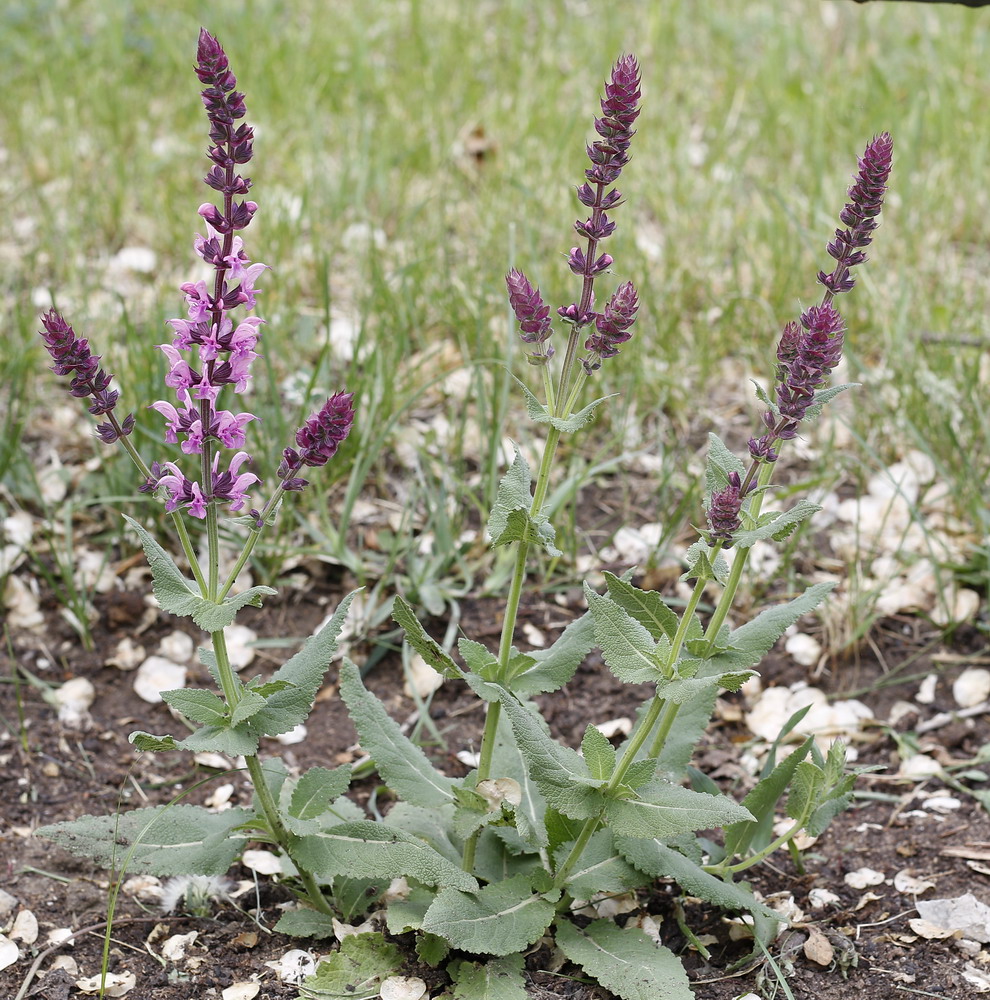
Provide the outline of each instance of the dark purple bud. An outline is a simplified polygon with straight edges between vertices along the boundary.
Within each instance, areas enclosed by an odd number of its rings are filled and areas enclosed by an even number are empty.
[[[586,367],[589,371],[597,369],[600,359],[612,358],[619,353],[618,345],[631,339],[631,328],[635,320],[638,309],[638,298],[632,282],[624,282],[616,291],[605,307],[603,313],[596,317],[596,330],[584,345],[593,357],[589,358]]]
[[[521,271],[514,269],[506,275],[505,279],[509,294],[509,302],[520,328],[520,338],[527,343],[543,343],[550,335],[551,329],[550,310],[539,293],[539,289],[535,289]]]
[[[560,306],[557,311],[562,320],[578,329],[595,321],[597,314],[594,310],[594,296],[592,295],[590,300],[589,309],[584,312],[580,312],[580,307],[579,303],[573,303],[567,306]]]
[[[349,433],[354,420],[353,393],[339,392],[330,397],[319,411],[313,414],[296,433],[295,442],[299,449],[299,458],[302,464],[315,467],[324,465],[332,458]]]
[[[707,514],[710,530],[708,544],[713,547],[720,540],[725,548],[729,548],[733,543],[732,535],[741,527],[740,513],[741,507],[741,481],[738,472],[731,472],[728,477],[728,485],[722,490],[713,492]]]
[[[827,251],[837,262],[832,274],[819,273],[818,279],[832,295],[848,291],[854,287],[855,281],[848,273],[851,268],[866,261],[865,248],[871,244],[877,224],[892,164],[892,139],[887,132],[872,139],[859,162],[859,169],[853,185],[848,191],[849,201],[840,214],[840,221],[848,228],[835,230],[835,239],[828,244]]]

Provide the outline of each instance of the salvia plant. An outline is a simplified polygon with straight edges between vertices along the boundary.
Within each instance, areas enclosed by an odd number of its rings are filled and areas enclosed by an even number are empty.
[[[147,531],[131,520],[149,558],[159,603],[211,633],[212,646],[200,654],[220,690],[166,691],[164,701],[198,727],[184,739],[135,732],[131,739],[140,750],[215,750],[243,756],[256,793],[252,806],[214,814],[189,804],[137,810],[116,818],[88,817],[42,831],[60,844],[108,864],[125,849],[129,868],[155,874],[223,875],[251,839],[275,844],[301,904],[279,918],[278,931],[321,939],[334,934],[334,918],[349,919],[376,906],[392,936],[414,932],[419,960],[446,969],[456,997],[524,998],[523,954],[549,934],[566,957],[623,999],[692,997],[680,960],[637,927],[584,916],[586,902],[669,878],[687,894],[751,916],[755,936],[768,943],[781,919],[754,896],[740,876],[803,832],[817,836],[848,802],[854,778],[838,741],[824,755],[810,737],[778,761],[776,746],[754,787],[738,802],[689,764],[721,690],[738,690],[783,632],[824,600],[831,586],[823,583],[733,629],[727,622],[752,545],[784,538],[819,508],[804,499],[785,511],[765,509],[779,448],[844,387],[827,384],[842,352],[844,327],[834,299],[851,289],[876,227],[891,166],[892,142],[886,133],[868,143],[829,251],[834,266],[817,277],[825,293],[779,336],[773,393],[757,390],[766,412],[745,462],[712,434],[705,483],[707,526],[686,554],[684,580],[694,585],[681,611],[622,576],[606,573],[604,593],[585,585],[588,608],[549,648],[523,653],[514,644],[518,609],[534,549],[557,554],[546,504],[559,439],[586,426],[603,399],[583,404],[586,385],[631,337],[640,302],[628,280],[596,302],[596,289],[614,264],[603,248],[622,197],[614,185],[628,161],[641,99],[639,65],[631,55],[619,58],[607,83],[578,199],[584,208],[567,262],[579,285],[575,301],[555,311],[567,337],[557,363],[551,309],[526,275],[515,269],[506,276],[507,294],[538,383],[535,391],[520,381],[529,416],[546,431],[536,475],[517,448],[487,523],[492,546],[515,548],[498,650],[463,637],[454,655],[430,637],[410,605],[397,595],[393,614],[410,647],[443,674],[466,684],[487,707],[476,769],[459,778],[440,772],[364,685],[357,664],[343,660],[339,689],[365,749],[394,802],[383,819],[371,820],[346,794],[350,769],[314,767],[299,776],[257,754],[260,738],[285,732],[307,717],[351,599],[345,599],[329,622],[269,679],[241,683],[228,664],[223,635],[238,609],[273,593],[263,586],[236,593],[234,583],[259,533],[272,527],[283,492],[304,488],[299,469],[328,461],[349,429],[353,412],[349,395],[332,396],[284,452],[270,500],[239,519],[251,531],[241,556],[225,579],[218,577],[218,508],[244,509],[257,480],[242,445],[253,415],[217,409],[222,392],[244,390],[260,332],[258,317],[230,315],[254,307],[254,284],[265,268],[247,259],[239,236],[257,209],[237,168],[251,157],[251,135],[226,57],[214,38],[201,33],[197,69],[211,126],[209,184],[224,200],[199,208],[208,232],[195,246],[214,273],[211,281],[184,285],[189,319],[173,320],[174,342],[163,346],[176,399],[151,404],[166,420],[165,437],[199,460],[193,478],[172,462],[145,466],[129,442],[133,417],[116,418],[117,394],[90,348],[53,312],[43,320],[56,374],[72,376],[71,393],[92,398],[102,440],[124,445],[146,477],[145,490],[163,499],[194,579],[189,581]],[[607,668],[622,682],[653,686],[628,738],[618,747],[589,724],[579,751],[554,740],[533,699],[563,688],[596,646]],[[383,978],[402,969],[403,954],[381,931],[349,936],[303,987],[313,997],[375,996]],[[195,555],[182,518],[204,518],[209,546],[205,566]],[[710,586],[719,595],[704,622],[697,609]],[[791,825],[775,837],[774,817],[782,807]]]

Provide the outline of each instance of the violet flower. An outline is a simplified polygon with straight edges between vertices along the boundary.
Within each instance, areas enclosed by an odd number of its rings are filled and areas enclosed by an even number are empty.
[[[54,362],[50,369],[58,376],[72,376],[68,389],[69,393],[78,398],[92,397],[93,401],[88,407],[89,412],[97,416],[107,416],[108,422],[97,424],[96,433],[104,443],[111,444],[130,434],[136,420],[130,412],[120,423],[113,413],[119,398],[119,391],[108,389],[113,376],[105,372],[99,365],[101,356],[92,354],[87,339],[77,337],[72,328],[59,313],[52,309],[42,316],[43,331],[39,331]]]
[[[749,441],[750,455],[758,462],[774,462],[777,458],[776,443],[796,436],[799,424],[814,403],[815,395],[841,359],[844,329],[842,318],[832,302],[834,296],[850,290],[855,284],[849,269],[867,260],[865,250],[872,241],[892,164],[892,138],[884,132],[869,143],[859,163],[859,169],[840,219],[848,228],[835,230],[835,239],[828,244],[828,252],[837,262],[831,274],[819,272],[818,280],[826,289],[821,305],[809,308],[800,318],[800,324],[788,323],[783,330],[777,349],[777,382],[775,390],[778,413],[768,409],[763,416],[766,433]],[[752,477],[751,470],[743,487],[748,487]]]
[[[187,319],[172,319],[173,341],[160,347],[170,366],[164,383],[175,390],[179,408],[164,399],[150,405],[166,419],[166,442],[180,441],[183,453],[202,455],[199,480],[190,480],[172,463],[164,463],[170,473],[156,478],[168,493],[166,510],[187,509],[193,517],[205,518],[209,503],[228,503],[233,511],[246,503],[246,488],[259,480],[255,474],[238,471],[251,457],[239,450],[221,472],[217,449],[241,449],[245,443],[245,425],[258,418],[251,413],[218,409],[219,398],[226,385],[243,394],[248,387],[262,320],[250,315],[236,321],[231,314],[239,307],[255,308],[255,283],[267,266],[249,261],[237,232],[246,229],[258,208],[253,201],[235,200],[248,192],[252,183],[235,169],[249,162],[253,153],[253,129],[247,124],[234,125],[245,113],[243,95],[235,90],[236,82],[221,44],[203,28],[199,36],[196,71],[205,88],[201,95],[209,118],[211,146],[207,154],[213,164],[204,182],[222,196],[222,206],[206,203],[197,210],[207,226],[207,236],[197,234],[193,248],[213,270],[212,281],[187,282],[181,286],[187,305]]]
[[[636,58],[625,54],[616,62],[601,102],[602,118],[595,117],[595,128],[600,138],[586,148],[592,166],[585,171],[586,180],[577,190],[578,199],[591,210],[589,217],[575,221],[574,228],[578,235],[587,241],[585,247],[572,247],[567,258],[569,269],[583,279],[580,300],[557,310],[559,316],[572,328],[562,380],[563,389],[574,345],[573,338],[579,329],[594,324],[595,330],[584,345],[588,355],[581,361],[588,374],[600,367],[602,359],[618,354],[617,345],[628,340],[638,306],[635,290],[629,281],[620,286],[600,315],[594,311],[594,281],[614,263],[611,254],[599,252],[599,245],[614,232],[615,224],[606,213],[621,202],[621,193],[615,189],[607,190],[618,178],[629,159],[628,148],[635,132],[632,127],[640,112],[640,71]],[[537,352],[529,356],[532,363],[544,366],[553,355],[553,347],[546,343],[550,335],[549,309],[522,271],[512,270],[506,277],[510,303],[520,327],[520,335],[524,342],[539,344]]]

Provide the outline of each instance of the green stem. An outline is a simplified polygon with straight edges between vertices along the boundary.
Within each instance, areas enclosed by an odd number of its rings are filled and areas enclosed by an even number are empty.
[[[299,865],[288,850],[289,833],[282,822],[278,809],[264,775],[259,758],[255,754],[245,757],[247,768],[270,830],[280,846],[293,861],[308,898],[315,908],[328,915],[333,915],[333,911],[313,874]]]
[[[805,824],[807,817],[802,815],[788,830],[757,853],[734,865],[716,865],[702,866],[707,872],[721,876],[725,874],[735,874],[746,870],[759,863],[793,838]]]
[[[278,486],[259,516],[262,527],[252,529],[235,564],[228,574],[217,596],[217,602],[222,601],[227,595],[237,579],[257,543],[270,515],[284,494],[284,480]]]

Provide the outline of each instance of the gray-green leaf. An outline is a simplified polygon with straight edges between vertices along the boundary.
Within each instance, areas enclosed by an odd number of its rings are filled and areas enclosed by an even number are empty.
[[[523,976],[523,955],[515,953],[480,963],[463,960],[451,962],[446,969],[453,982],[452,989],[454,1000],[527,1000],[528,995]]]
[[[619,680],[629,683],[655,682],[662,675],[655,656],[656,644],[647,628],[609,597],[599,595],[585,583],[584,591],[594,623],[595,639],[602,652],[603,659],[610,670]]]
[[[656,945],[638,928],[621,929],[610,920],[597,919],[581,930],[567,920],[557,921],[556,943],[571,962],[579,965],[603,986],[625,1000],[694,1000],[686,973],[678,959],[668,948]]]
[[[420,747],[406,737],[375,695],[367,690],[361,681],[359,669],[346,658],[340,670],[340,693],[347,706],[363,749],[371,755],[382,778],[406,801],[426,807],[435,807],[454,801],[454,780],[439,773],[432,765]]]
[[[247,842],[248,835],[234,832],[234,828],[245,822],[251,815],[246,809],[236,808],[213,814],[201,806],[179,805],[142,808],[117,815],[85,816],[73,821],[43,827],[36,832],[78,856],[91,857],[99,867],[110,869],[125,864],[129,874],[178,875],[182,874],[221,875],[226,873]]]
[[[336,826],[298,838],[294,841],[292,856],[299,864],[324,877],[343,875],[359,878],[383,878],[411,877],[427,885],[452,886],[468,890],[478,887],[475,879],[438,853],[423,840],[388,826],[370,821],[360,821]]]
[[[605,808],[608,825],[618,834],[635,837],[669,839],[682,833],[724,826],[729,823],[753,818],[747,810],[731,799],[697,792],[662,781],[656,781],[638,789],[638,797],[634,799],[607,799]]]
[[[386,941],[383,934],[375,932],[346,936],[337,951],[324,958],[320,963],[314,975],[309,977],[299,988],[303,995],[321,1000],[369,1000],[379,996],[382,981],[403,969],[403,959],[399,947]]]
[[[440,892],[424,918],[423,929],[442,936],[456,948],[476,954],[506,955],[523,950],[540,938],[554,917],[555,906],[533,891],[529,877],[521,875],[500,882],[490,884],[475,892],[462,892],[452,888],[445,888]]]

